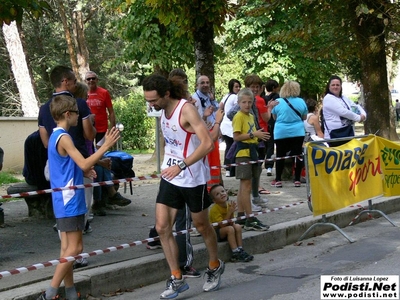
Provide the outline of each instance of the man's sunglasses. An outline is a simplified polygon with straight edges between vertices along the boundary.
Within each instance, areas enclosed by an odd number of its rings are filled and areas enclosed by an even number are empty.
[[[86,78],[86,81],[89,81],[93,80],[93,81],[97,79],[96,77],[89,77],[91,78]]]

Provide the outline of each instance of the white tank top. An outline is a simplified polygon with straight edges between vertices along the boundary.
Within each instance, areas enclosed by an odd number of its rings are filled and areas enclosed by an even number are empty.
[[[165,141],[165,150],[164,159],[161,168],[164,169],[177,164],[185,158],[191,155],[200,144],[200,141],[195,133],[186,131],[180,124],[180,117],[183,106],[188,103],[185,99],[181,99],[168,119],[165,115],[165,110],[162,111],[161,122],[161,127]],[[181,172],[173,179],[169,182],[172,184],[183,187],[194,187],[205,184],[209,177],[209,169],[206,162],[206,158],[205,158],[198,161]]]
[[[313,125],[308,123],[309,117],[315,114],[311,113],[308,113],[307,116],[306,120],[302,121],[304,122],[304,126],[306,133],[306,134],[311,135],[316,135],[316,133],[315,129]]]

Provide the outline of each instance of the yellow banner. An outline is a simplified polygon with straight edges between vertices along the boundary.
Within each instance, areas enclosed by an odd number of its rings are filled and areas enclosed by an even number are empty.
[[[383,185],[384,196],[391,196],[400,195],[400,145],[379,137],[377,137],[378,143],[380,148],[381,164],[384,176]]]
[[[358,139],[354,139],[341,146],[329,148],[319,144],[311,143],[306,144],[308,171],[312,202],[314,216],[325,214],[348,206],[383,194],[383,179],[382,166],[379,145],[376,136],[369,136]],[[400,175],[400,166],[398,172]]]

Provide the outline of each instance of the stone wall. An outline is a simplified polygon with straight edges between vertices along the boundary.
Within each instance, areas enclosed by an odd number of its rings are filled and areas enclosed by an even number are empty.
[[[37,118],[13,117],[0,117],[0,146],[4,151],[4,156],[3,171],[9,171],[22,172],[24,161],[24,144],[26,137],[38,129]]]

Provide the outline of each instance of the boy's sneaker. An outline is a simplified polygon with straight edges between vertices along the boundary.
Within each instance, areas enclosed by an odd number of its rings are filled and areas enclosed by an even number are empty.
[[[219,267],[211,271],[208,267],[204,275],[207,275],[207,279],[203,286],[203,290],[206,292],[217,290],[219,288],[221,280],[221,275],[224,273],[225,265],[223,261],[219,259],[219,263],[220,263]]]
[[[248,231],[252,230],[257,231],[266,231],[270,228],[268,227],[270,226],[262,224],[257,218],[253,217],[254,218],[249,218],[247,219],[245,224],[244,229]]]
[[[268,199],[262,198],[259,196],[258,197],[254,197],[252,201],[253,204],[257,206],[266,207],[267,207]]]
[[[251,260],[249,256],[245,255],[246,254],[241,251],[237,251],[239,252],[234,252],[231,258],[231,262],[249,262]]]
[[[73,267],[73,269],[76,269],[88,266],[88,262],[86,258],[80,258],[82,259],[78,259],[74,262]]]
[[[85,229],[83,231],[83,235],[87,234],[92,232],[93,230],[89,222],[90,221],[87,221],[85,227]]]
[[[272,176],[272,168],[267,168],[267,176]]]
[[[231,177],[230,172],[231,171],[226,171],[225,174],[226,177]]]
[[[243,255],[248,257],[250,261],[254,259],[254,256],[249,254],[245,251],[244,250],[243,248],[240,248],[240,250],[243,254]]]
[[[254,212],[258,212],[262,210],[262,207],[254,204],[252,202],[251,204],[253,213]]]
[[[183,277],[188,278],[198,278],[202,275],[196,269],[191,266],[187,267],[185,267],[181,268],[182,274]]]
[[[128,199],[123,197],[119,192],[115,192],[117,193],[112,197],[109,197],[108,202],[108,203],[112,205],[125,206],[129,205],[131,202],[132,201]]]
[[[171,276],[171,278],[167,280],[166,284],[166,288],[164,292],[160,294],[160,299],[172,299],[177,297],[179,293],[181,293],[189,289],[189,287],[184,278],[180,279],[180,280],[175,278],[174,276]]]
[[[36,299],[39,300],[48,300],[46,297],[46,293],[44,292],[40,293],[42,294]],[[57,295],[50,300],[56,300],[61,299],[59,295]]]
[[[274,180],[271,182],[271,186],[279,188],[282,188],[282,183],[283,182]]]

